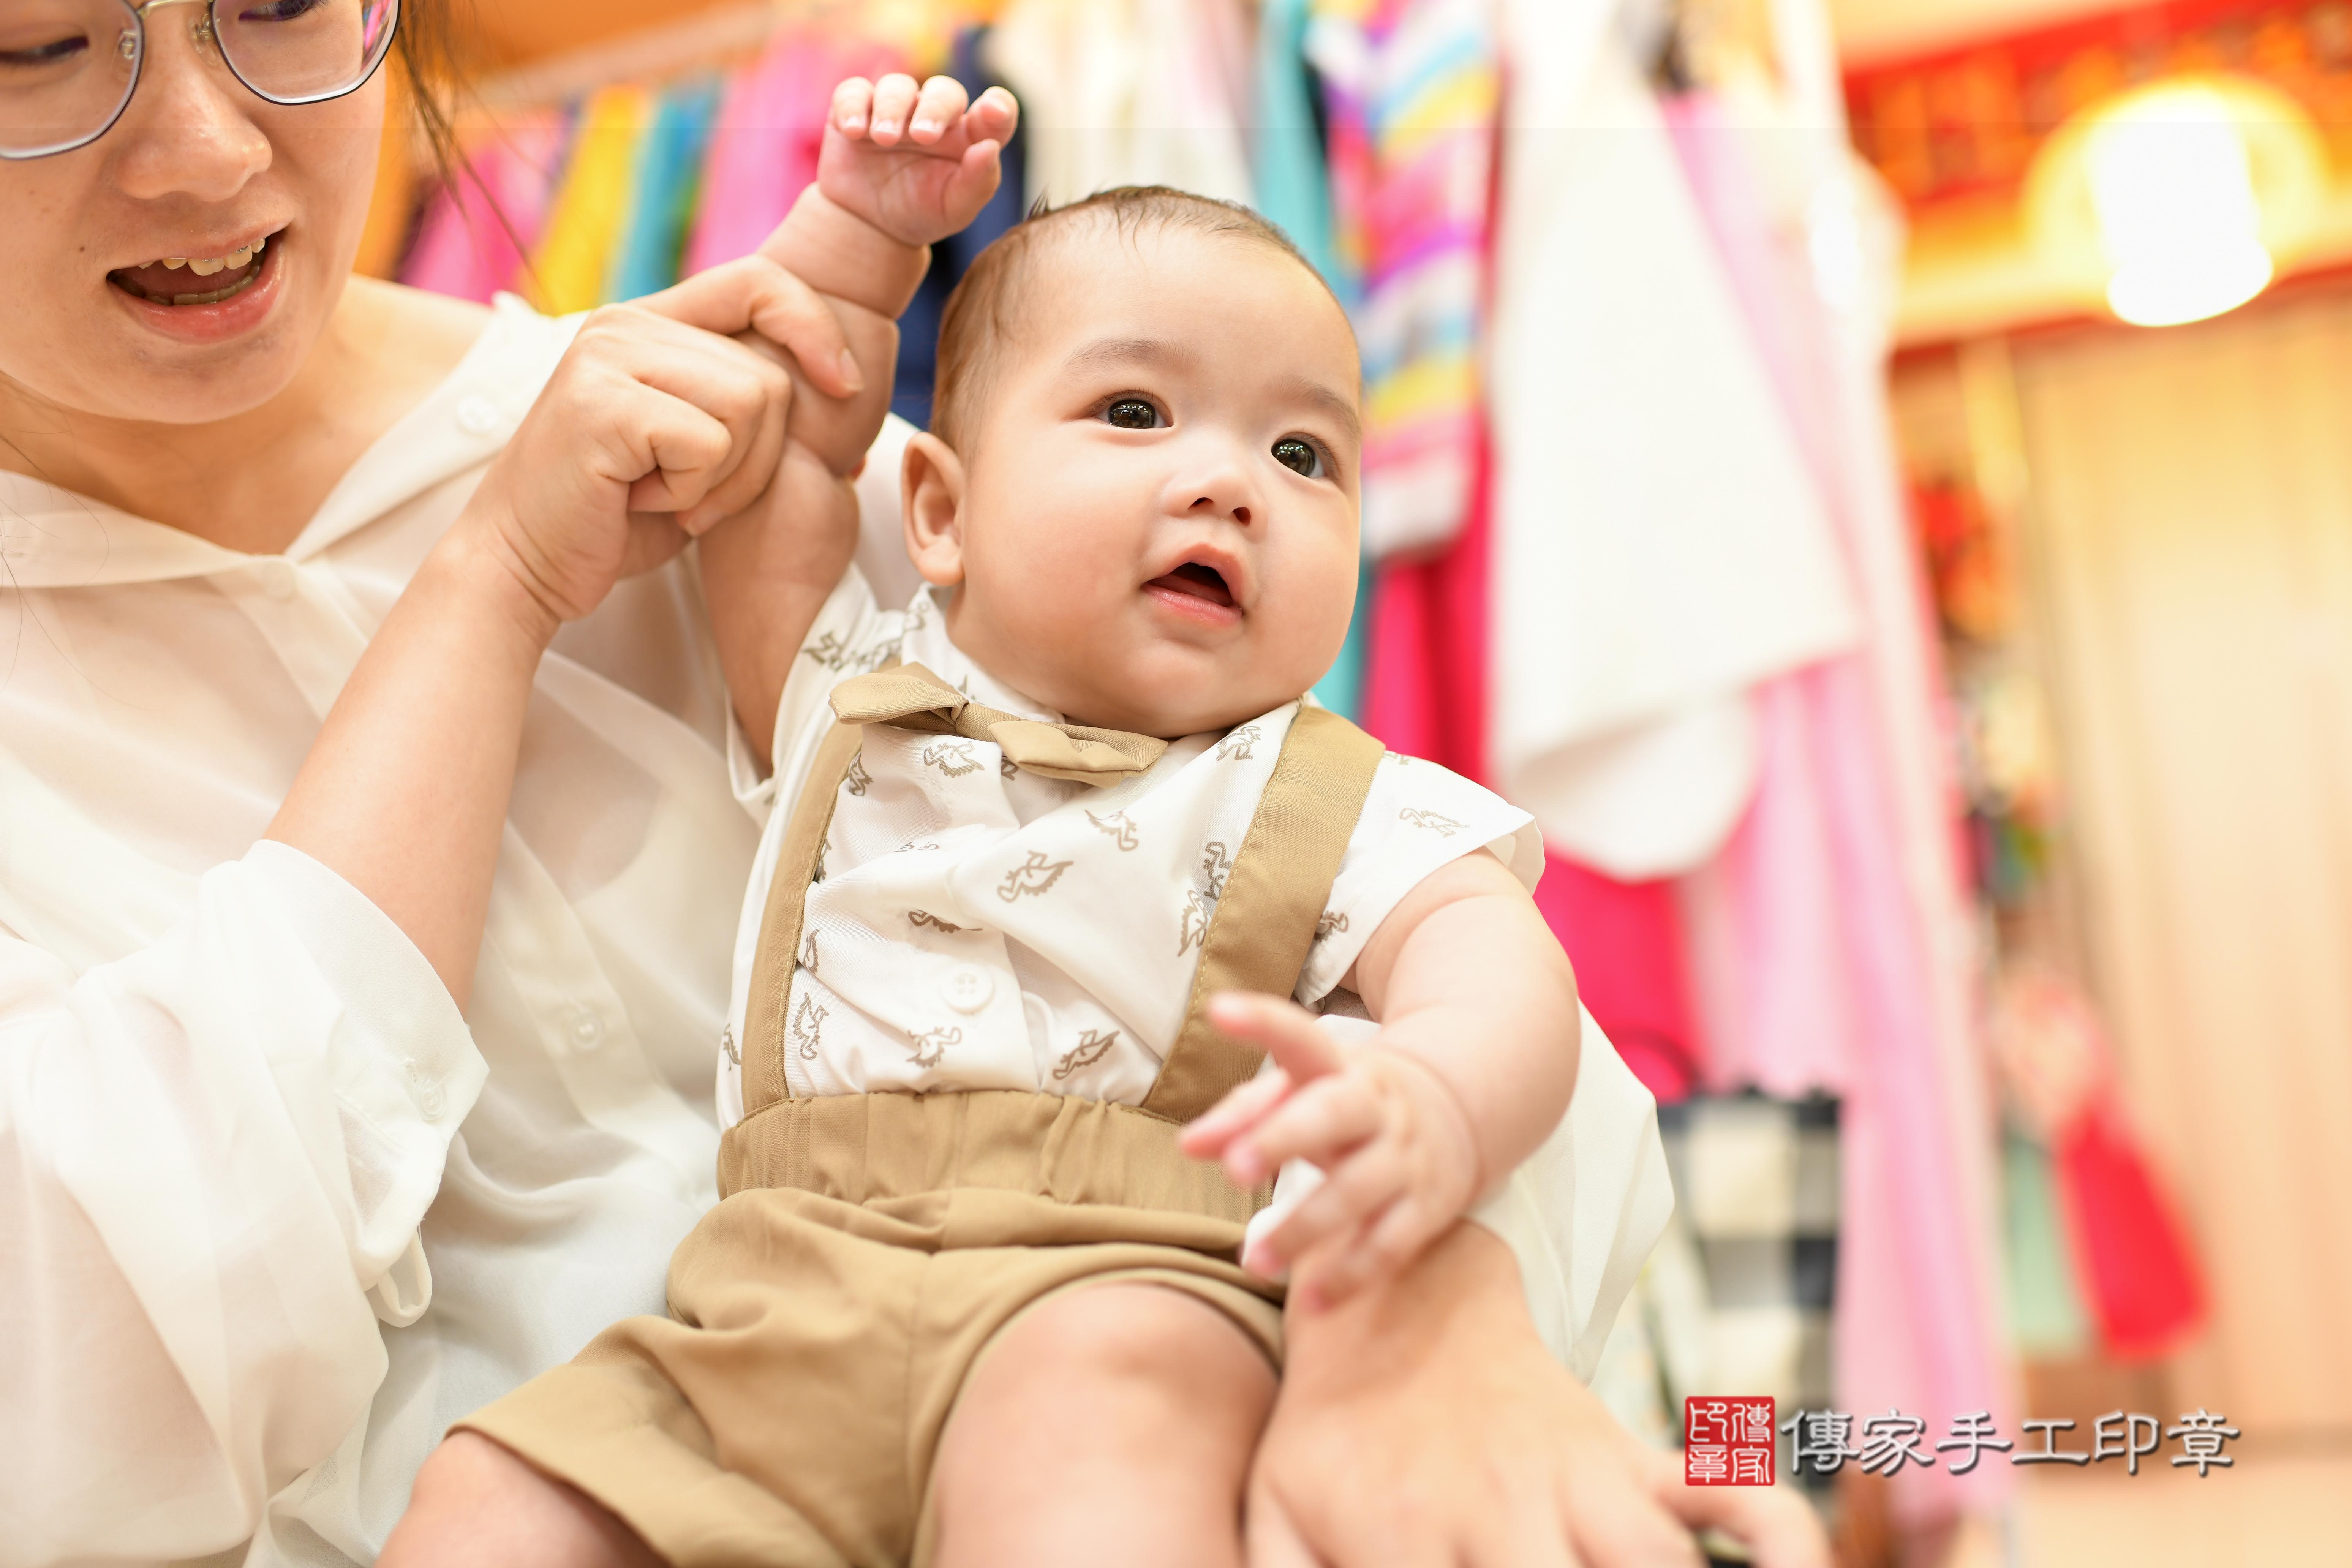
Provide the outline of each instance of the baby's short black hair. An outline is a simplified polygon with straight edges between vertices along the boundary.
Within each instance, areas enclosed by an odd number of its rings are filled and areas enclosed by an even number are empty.
[[[1155,185],[1115,187],[1055,208],[1041,200],[1024,219],[981,252],[953,290],[943,310],[936,360],[932,432],[966,458],[991,369],[1017,328],[1031,264],[1041,245],[1079,222],[1108,223],[1123,237],[1157,227],[1230,236],[1270,247],[1298,262],[1320,280],[1320,274],[1279,227],[1242,204]]]

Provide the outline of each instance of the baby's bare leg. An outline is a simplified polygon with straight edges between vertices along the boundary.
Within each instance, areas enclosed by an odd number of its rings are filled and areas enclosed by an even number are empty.
[[[1250,1461],[1276,1394],[1276,1376],[1255,1343],[1229,1319],[1203,1301],[1174,1289],[1137,1283],[1077,1290],[1050,1300],[1009,1328],[974,1371],[941,1439],[934,1479],[940,1568],[1050,1568],[1117,1563],[1126,1568],[1223,1568],[1242,1563],[1240,1510]]]
[[[470,1431],[453,1434],[426,1459],[413,1489],[411,1504],[378,1559],[379,1568],[661,1568],[660,1560],[617,1518],[579,1491],[545,1476],[501,1446]]]

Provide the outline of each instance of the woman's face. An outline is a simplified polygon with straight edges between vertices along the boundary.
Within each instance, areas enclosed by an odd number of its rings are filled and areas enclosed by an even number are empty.
[[[249,411],[287,388],[326,328],[357,252],[373,184],[384,113],[383,73],[345,98],[303,106],[274,106],[247,89],[195,33],[205,7],[187,4],[150,13],[146,64],[135,95],[116,126],[90,145],[44,159],[0,163],[0,270],[12,279],[12,300],[0,313],[0,374],[29,399],[88,416],[166,424],[204,424]]]

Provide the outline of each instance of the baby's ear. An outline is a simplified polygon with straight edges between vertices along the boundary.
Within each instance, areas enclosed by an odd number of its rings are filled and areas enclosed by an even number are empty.
[[[956,453],[934,435],[923,431],[908,440],[902,462],[902,517],[908,552],[924,579],[936,586],[953,586],[963,580],[961,511],[967,489],[965,467]]]

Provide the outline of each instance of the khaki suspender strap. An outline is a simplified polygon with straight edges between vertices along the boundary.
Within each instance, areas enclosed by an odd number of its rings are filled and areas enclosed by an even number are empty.
[[[747,1002],[741,1056],[744,1110],[747,1115],[787,1096],[784,1054],[787,1037],[786,1007],[799,956],[805,902],[843,783],[861,749],[863,727],[836,722],[821,743],[781,845],[767,899]]]
[[[1383,750],[1381,744],[1335,713],[1304,705],[1296,717],[1207,931],[1184,1024],[1142,1109],[1170,1121],[1190,1121],[1257,1072],[1264,1053],[1224,1038],[1206,1019],[1206,1000],[1221,990],[1242,989],[1287,996],[1294,991]],[[740,1047],[746,1116],[788,1097],[786,1008],[799,959],[805,900],[843,784],[861,748],[863,726],[837,722],[820,745],[780,847],[758,941]]]
[[[1142,1109],[1172,1121],[1190,1121],[1258,1071],[1264,1052],[1228,1039],[1206,1017],[1207,999],[1219,991],[1240,988],[1287,997],[1294,992],[1384,747],[1344,719],[1329,710],[1301,705],[1211,920],[1183,1026]]]

